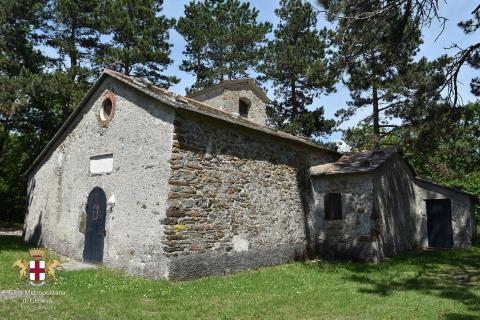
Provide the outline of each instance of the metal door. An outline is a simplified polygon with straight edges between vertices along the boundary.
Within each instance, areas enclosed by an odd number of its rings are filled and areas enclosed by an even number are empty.
[[[427,216],[427,221],[428,239],[429,247],[448,248],[453,248],[453,233],[452,226],[451,203],[450,199],[436,199],[434,200],[426,200]]]

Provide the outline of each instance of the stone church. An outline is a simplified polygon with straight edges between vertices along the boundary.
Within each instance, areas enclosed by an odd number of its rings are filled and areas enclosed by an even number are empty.
[[[106,70],[100,77],[27,172],[28,177],[29,208],[24,227],[25,240],[73,258],[99,264],[152,278],[186,279],[209,275],[219,275],[311,257],[335,257],[366,261],[379,261],[402,251],[420,247],[459,248],[469,246],[474,235],[474,198],[468,194],[419,178],[398,151],[386,150],[342,154],[266,126],[267,95],[251,80],[229,80],[186,97],[176,95],[143,80]]]

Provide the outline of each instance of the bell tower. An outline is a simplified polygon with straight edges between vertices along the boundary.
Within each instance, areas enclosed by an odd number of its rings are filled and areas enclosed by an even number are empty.
[[[266,106],[270,101],[262,89],[251,79],[239,79],[237,80],[225,80],[216,85],[206,88],[189,95],[188,97],[239,117],[262,125],[266,125]]]

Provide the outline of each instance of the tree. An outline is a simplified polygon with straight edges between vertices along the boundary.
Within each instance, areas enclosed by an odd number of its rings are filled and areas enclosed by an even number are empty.
[[[476,42],[465,49],[463,49],[456,45],[453,46],[459,49],[459,50],[455,57],[454,62],[452,65],[452,74],[451,78],[453,82],[455,98],[457,94],[457,79],[459,71],[463,64],[468,63],[472,67],[476,69],[480,69],[480,42]],[[471,13],[474,17],[474,18],[461,22],[458,24],[467,35],[478,34],[480,27],[480,4],[478,4],[476,8]],[[476,77],[471,80],[471,91],[475,96],[480,96],[480,77]]]
[[[339,21],[337,29],[335,41],[340,48],[337,55],[339,64],[346,72],[345,83],[350,90],[352,100],[348,103],[348,107],[337,111],[337,115],[344,121],[356,113],[360,108],[372,107],[370,115],[364,119],[365,123],[371,127],[374,138],[374,147],[379,148],[382,138],[390,133],[390,129],[398,126],[390,121],[395,114],[403,113],[402,108],[407,106],[411,99],[412,84],[424,85],[420,83],[412,82],[411,77],[418,67],[413,60],[421,43],[421,33],[419,27],[408,15],[409,8],[403,7],[397,7],[387,19],[378,19],[374,27],[366,19],[344,19]],[[373,1],[347,1],[342,10],[344,16],[357,16],[363,13],[380,10],[382,3]],[[425,67],[427,61],[420,61],[420,67]],[[399,35],[398,31],[403,29],[403,33]]]
[[[107,42],[102,44],[96,52],[96,66],[102,68],[110,68],[125,74],[145,78],[157,85],[168,88],[171,84],[179,82],[175,76],[167,76],[163,73],[171,63],[170,54],[172,45],[168,42],[169,36],[169,30],[175,23],[175,19],[167,19],[162,13],[163,0],[144,0],[140,1],[128,0],[105,0],[101,10],[104,14],[101,24],[106,34],[105,38],[112,38]]]
[[[404,143],[404,148],[414,164],[422,174],[434,177],[437,181],[447,182],[455,180],[460,180],[468,174],[476,171],[480,172],[480,102],[476,102],[460,107],[452,108],[446,104],[434,111],[432,110],[426,116],[427,123],[415,131],[417,138],[409,143]]]
[[[401,148],[416,170],[418,174],[431,177],[436,181],[451,185],[457,184],[468,175],[480,171],[480,101],[455,108],[443,101],[439,101],[436,106],[425,109],[419,109],[417,113],[414,126],[404,126],[399,129],[397,135],[389,137],[387,141],[382,141],[383,145],[393,145]],[[345,131],[343,139],[355,150],[362,150],[372,145],[373,141],[368,139],[370,137],[364,124]]]
[[[54,0],[48,3],[47,12],[48,21],[43,27],[46,46],[47,45],[57,50],[59,56],[54,59],[56,64],[60,65],[59,69],[68,70],[72,78],[75,78],[77,69],[82,65],[89,64],[94,49],[96,49],[100,40],[100,29],[97,17],[99,14],[99,2],[90,0],[79,1],[67,0]]]
[[[323,92],[329,93],[333,91],[336,80],[336,72],[329,59],[332,53],[329,38],[331,34],[327,29],[318,30],[316,26],[317,20],[313,7],[307,2],[299,0],[282,0],[279,7],[275,11],[280,21],[274,32],[276,39],[268,41],[264,63],[260,69],[264,73],[263,80],[272,80],[276,99],[269,108],[269,116],[275,126],[294,134],[300,134],[311,138],[315,138],[331,131],[334,125],[334,121],[324,119],[324,107],[311,108],[314,97]]]
[[[19,132],[19,115],[26,112],[32,104],[31,97],[25,88],[30,82],[32,74],[40,73],[46,62],[45,58],[39,50],[35,49],[39,39],[38,34],[35,30],[41,24],[45,1],[20,0],[16,1],[0,0],[0,7],[0,201],[2,205],[0,220],[22,220],[26,204],[26,180],[20,175],[32,158],[31,145],[24,143]]]
[[[250,71],[256,67],[261,59],[261,46],[266,40],[265,36],[271,29],[271,23],[257,23],[258,11],[247,2],[242,3],[238,0],[208,0],[200,2],[191,1],[185,8],[185,16],[180,18],[175,29],[185,38],[187,44],[184,53],[188,59],[183,60],[180,69],[196,76],[196,82],[188,91],[201,89],[212,85],[222,80],[247,77]]]
[[[51,62],[55,65],[57,73],[56,77],[58,81],[59,95],[61,96],[62,110],[62,117],[65,120],[78,102],[80,97],[85,93],[91,83],[91,66],[95,49],[99,47],[101,29],[97,17],[99,14],[99,2],[91,0],[80,1],[66,0],[53,0],[48,3],[46,12],[47,20],[42,29],[44,33],[45,44],[55,49],[57,54],[56,58],[50,58]]]
[[[355,127],[351,127],[342,131],[342,139],[350,149],[352,151],[372,150],[374,147],[375,140],[373,135],[371,133],[371,128],[368,123],[362,122],[358,123]],[[382,141],[382,146],[384,146],[386,142]]]
[[[405,0],[387,1],[365,0],[358,3],[371,5],[372,9],[363,11],[345,13],[345,9],[350,6],[352,0],[317,0],[318,3],[327,9],[326,14],[332,20],[343,21],[350,26],[346,29],[354,28],[355,23],[361,22],[366,26],[366,30],[372,30],[384,21],[388,21],[391,17],[396,15],[399,7],[404,7],[404,23],[399,25],[396,32],[398,41],[403,40],[404,36],[408,34],[408,20],[414,21],[419,28],[425,27],[429,27],[433,21],[439,21],[443,26],[448,19],[440,15],[439,10],[442,2],[437,0]],[[474,68],[478,68],[480,59],[480,43],[477,39],[464,49],[453,42],[451,49],[457,50],[449,64],[448,69],[447,76],[443,85],[438,91],[441,91],[448,86],[448,96],[452,105],[457,107],[458,99],[458,74],[464,65],[469,64]],[[472,9],[471,14],[475,17],[459,24],[466,34],[474,34],[479,31],[480,23],[480,4],[472,4]],[[478,95],[478,86],[479,82],[478,77],[472,79],[471,85],[473,93]]]
[[[14,127],[14,114],[26,106],[27,99],[22,90],[24,82],[23,79],[25,74],[39,72],[45,63],[45,59],[41,52],[33,47],[38,43],[38,35],[32,31],[40,26],[42,19],[42,13],[46,2],[26,0],[17,1],[1,0],[0,5],[0,116],[1,135],[0,143],[0,162],[3,154],[5,144],[10,134]]]
[[[444,129],[448,132],[458,119],[462,108],[454,108],[442,98],[438,90],[445,81],[445,66],[449,60],[445,57],[432,61],[428,61],[424,57],[417,62],[410,64],[408,69],[401,76],[396,83],[398,86],[395,90],[395,102],[387,105],[387,115],[395,119],[396,123],[394,128],[380,126],[380,133],[381,137],[380,146],[392,147],[416,146],[416,152],[423,153],[427,150],[431,150],[436,141],[436,137],[444,135]],[[362,122],[356,127],[344,130],[343,139],[355,150],[371,149],[375,147],[376,138],[372,133],[370,122]]]
[[[44,58],[40,51],[34,48],[38,41],[38,34],[32,31],[40,26],[44,7],[46,1],[20,0],[16,1],[6,0],[0,0],[0,76],[8,76],[12,77],[20,74],[22,68],[35,72],[39,71],[44,64]]]

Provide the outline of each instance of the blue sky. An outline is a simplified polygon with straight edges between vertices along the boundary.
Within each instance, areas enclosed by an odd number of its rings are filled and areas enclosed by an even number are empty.
[[[445,29],[435,42],[435,38],[441,33],[441,25],[437,22],[433,22],[431,26],[423,30],[424,43],[419,53],[419,57],[425,56],[430,59],[434,59],[446,53],[453,54],[453,50],[446,49],[455,43],[464,48],[479,38],[474,39],[475,35],[465,35],[457,25],[458,22],[470,18],[470,12],[474,9],[476,1],[470,0],[448,0],[448,4],[440,0],[440,14],[448,19],[446,23]],[[193,76],[179,70],[178,66],[184,57],[183,52],[186,41],[173,29],[170,33],[170,41],[173,45],[171,58],[175,61],[167,70],[167,74],[176,76],[181,80],[179,84],[172,86],[170,90],[179,94],[185,94],[185,88],[193,84],[195,80]],[[345,102],[349,100],[349,91],[340,83],[336,92],[327,96],[321,96],[314,101],[314,106],[324,105],[326,117],[334,118],[334,113],[340,108],[345,106]],[[275,8],[280,4],[278,0],[250,0],[251,5],[259,10],[259,21],[270,21],[275,27],[278,21],[274,13]],[[477,100],[470,92],[469,82],[475,75],[475,70],[465,66],[460,74],[459,90],[464,102]],[[190,0],[164,0],[164,14],[168,17],[178,18],[183,15],[184,6]],[[369,113],[367,109],[347,122],[342,124],[341,128],[351,127]],[[336,132],[325,139],[329,141],[338,141],[341,137],[341,132]],[[329,25],[323,17],[319,17],[318,27]],[[270,88],[267,93],[271,98],[273,93]]]

